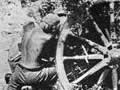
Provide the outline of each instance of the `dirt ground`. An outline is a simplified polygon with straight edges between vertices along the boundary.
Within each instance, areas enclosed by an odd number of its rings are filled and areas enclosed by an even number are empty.
[[[8,52],[11,47],[10,45],[15,42],[20,38],[20,34],[22,31],[22,26],[26,23],[30,21],[28,20],[32,20],[28,17],[27,16],[24,10],[21,8],[19,0],[0,0],[0,90],[5,90],[4,88],[6,87],[4,79],[4,75],[9,72],[11,72],[10,69],[9,65],[7,59],[8,61]]]

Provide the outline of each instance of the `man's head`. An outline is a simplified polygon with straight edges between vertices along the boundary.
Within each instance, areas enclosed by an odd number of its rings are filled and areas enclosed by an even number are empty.
[[[59,15],[53,14],[52,13],[47,15],[43,18],[43,22],[48,25],[47,26],[47,27],[44,28],[44,31],[47,33],[51,33],[56,32],[57,29],[58,31],[58,26],[60,22],[60,18],[57,16]]]
[[[57,8],[55,11],[54,9],[54,13],[58,15],[60,19],[60,25],[63,25],[65,22],[67,18],[68,13],[65,11],[63,7],[61,7]]]

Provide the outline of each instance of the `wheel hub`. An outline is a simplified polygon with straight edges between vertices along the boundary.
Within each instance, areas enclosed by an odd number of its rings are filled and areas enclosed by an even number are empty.
[[[111,59],[111,62],[109,63],[114,64],[118,64],[120,61],[120,49],[113,47],[115,48],[113,48],[110,50],[108,50],[108,57],[112,58]]]
[[[110,54],[111,58],[117,58],[115,59],[120,58],[120,49],[114,49],[116,48],[113,49],[109,51],[109,56]]]

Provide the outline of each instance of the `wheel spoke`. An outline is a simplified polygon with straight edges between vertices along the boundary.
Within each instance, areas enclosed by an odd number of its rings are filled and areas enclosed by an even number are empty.
[[[91,46],[95,48],[104,54],[106,54],[108,50],[107,48],[103,46],[92,41],[83,37],[79,37],[75,36],[70,30],[69,35],[71,35],[78,38],[79,39],[86,42]]]
[[[92,41],[85,38],[81,37],[81,40],[83,40],[89,44],[91,46],[92,46],[97,49],[101,52],[105,54],[107,53],[108,49],[105,47]]]
[[[118,90],[118,76],[117,71],[117,67],[115,67],[117,66],[113,67],[112,72],[112,80],[113,86],[113,90]]]
[[[108,69],[104,70],[104,71],[101,75],[97,83],[98,89],[100,85],[101,87],[101,85],[105,79],[108,74],[110,70],[111,69]]]
[[[63,57],[65,61],[66,60],[71,60],[69,59],[76,60],[85,59],[86,58],[90,60],[96,60],[94,59],[99,60],[97,59],[101,60],[99,59],[103,60],[104,58],[104,56],[100,54],[92,54],[90,55],[86,55],[88,56],[84,55],[77,56],[79,55],[73,56],[65,56]]]
[[[96,65],[85,73],[85,74],[81,76],[77,79],[71,83],[78,83],[84,79],[85,78],[93,74],[104,67],[107,66],[110,61],[110,60],[111,59],[107,58],[103,60]]]
[[[103,42],[105,46],[107,46],[109,42],[108,41],[104,34],[95,21],[93,21],[93,25],[94,24],[96,29],[99,34],[101,34],[101,39]]]
[[[109,32],[107,28],[106,27],[105,32],[109,41],[111,41],[111,37]]]

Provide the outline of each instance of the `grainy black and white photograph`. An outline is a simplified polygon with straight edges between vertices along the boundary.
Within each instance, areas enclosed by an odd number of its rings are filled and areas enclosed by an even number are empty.
[[[120,0],[0,0],[0,90],[120,90],[120,28]]]

